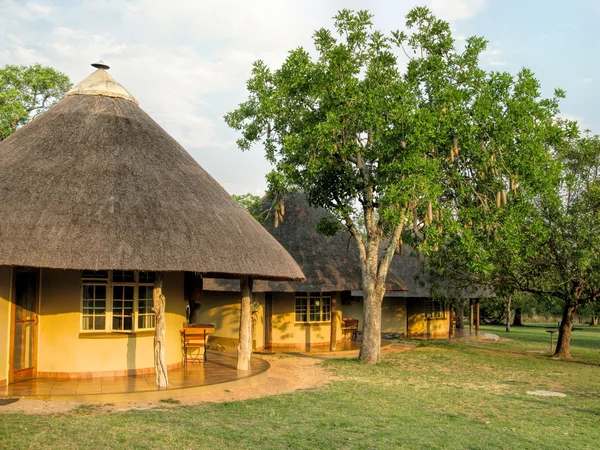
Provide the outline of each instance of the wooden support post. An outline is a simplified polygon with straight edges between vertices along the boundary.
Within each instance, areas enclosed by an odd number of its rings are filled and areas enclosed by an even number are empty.
[[[162,292],[163,280],[163,276],[162,272],[157,272],[155,278],[153,289],[153,311],[155,315],[154,359],[154,363],[156,374],[156,384],[158,389],[166,389],[168,386],[168,380],[167,367],[165,361],[165,336],[166,332],[165,315],[165,297]]]
[[[250,361],[252,350],[252,305],[251,307],[252,287],[253,281],[251,277],[244,276],[240,279],[241,307],[240,314],[239,337],[237,368],[238,371],[248,371],[250,368]]]
[[[452,338],[454,335],[454,325],[453,308],[451,305],[449,308],[449,338]]]
[[[331,297],[331,315],[330,324],[331,328],[330,337],[330,351],[336,351],[337,331],[337,319],[336,296],[338,294],[333,294]]]
[[[474,320],[474,311],[473,300],[471,299],[469,299],[470,310],[469,319],[469,336],[472,336],[472,331]]]
[[[476,336],[480,335],[479,334],[480,322],[480,300],[478,297],[476,300],[476,325],[475,323],[476,329]]]

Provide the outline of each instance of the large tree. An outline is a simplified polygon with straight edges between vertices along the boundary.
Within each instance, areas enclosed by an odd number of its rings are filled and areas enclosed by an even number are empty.
[[[425,238],[424,249],[436,247],[441,233],[456,233],[457,225],[449,219],[457,214],[455,197],[467,197],[484,208],[485,213],[495,214],[496,200],[505,197],[511,182],[530,186],[544,177],[547,154],[546,142],[555,134],[553,119],[557,111],[557,99],[540,99],[538,85],[531,72],[524,70],[515,77],[505,73],[486,72],[479,66],[479,56],[486,47],[485,39],[468,38],[462,50],[457,49],[448,24],[435,18],[427,8],[417,7],[407,15],[406,27],[412,33],[397,32],[387,35],[372,29],[372,16],[366,11],[355,12],[343,10],[334,18],[337,37],[325,28],[314,33],[315,59],[303,48],[292,50],[281,67],[273,71],[260,61],[256,62],[248,85],[249,99],[224,118],[230,126],[242,132],[239,147],[245,151],[261,141],[275,170],[268,177],[270,193],[276,200],[285,190],[302,189],[311,204],[328,209],[352,233],[360,254],[364,300],[364,325],[360,357],[369,362],[380,361],[381,307],[388,269],[395,252],[409,228],[415,238]],[[332,232],[336,227],[319,227]]]
[[[31,66],[7,65],[0,69],[0,140],[3,140],[38,114],[46,110],[62,98],[65,93],[70,89],[72,84],[66,75],[52,68],[36,64]]]

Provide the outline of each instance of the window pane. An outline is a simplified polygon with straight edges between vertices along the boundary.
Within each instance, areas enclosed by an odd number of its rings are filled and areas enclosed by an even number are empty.
[[[113,286],[113,299],[123,299],[123,287],[121,286]]]
[[[93,317],[91,316],[83,316],[82,321],[82,329],[85,330],[92,330]]]
[[[323,297],[322,300],[322,320],[325,321],[330,321],[331,319],[331,299],[327,297]]]
[[[98,330],[104,330],[105,328],[105,317],[103,316],[96,316],[95,319],[95,329]]]
[[[98,285],[100,286],[95,286],[95,298],[98,299],[106,299],[106,286],[102,285]]]
[[[84,270],[82,274],[82,278],[87,279],[108,279],[108,271],[104,270],[105,271],[98,271]]]
[[[90,285],[83,285],[83,299],[92,299],[94,296],[94,286]]]
[[[155,278],[155,273],[153,272],[139,272],[139,282],[142,283],[153,283]]]
[[[134,271],[126,271],[117,270],[113,271],[113,282],[134,282],[135,280],[134,275]]]
[[[301,298],[296,298],[295,305],[295,318],[296,322],[306,322],[307,320],[307,298],[303,298],[299,297]]]
[[[126,286],[124,290],[124,299],[129,300],[133,300],[134,298],[134,286]]]
[[[106,310],[106,286],[88,285],[84,284],[82,287],[82,330],[105,330],[105,321],[104,317]]]
[[[311,298],[310,301],[310,321],[320,321],[320,299]]]

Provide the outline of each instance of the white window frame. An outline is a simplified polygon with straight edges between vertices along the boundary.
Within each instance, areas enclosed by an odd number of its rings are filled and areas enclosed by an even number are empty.
[[[296,292],[294,300],[294,323],[329,323],[331,320],[331,311],[332,299],[334,294],[330,292]],[[306,300],[306,321],[297,319],[298,301],[301,300]],[[318,320],[311,320],[311,300],[316,300],[319,302],[318,307]],[[329,301],[328,302],[327,308],[325,308],[325,300]]]
[[[106,278],[100,278],[84,277],[84,271],[81,272],[80,303],[80,323],[79,328],[81,333],[111,333],[128,334],[146,331],[152,331],[156,327],[142,328],[139,327],[139,318],[153,316],[153,313],[145,313],[141,314],[139,311],[139,287],[144,286],[149,287],[153,287],[153,282],[139,282],[140,276],[140,271],[122,271],[125,272],[134,272],[134,281],[113,281],[113,271],[108,269]],[[105,325],[104,329],[84,329],[84,317],[89,317],[89,315],[84,313],[84,287],[89,285],[96,286],[103,286],[106,288],[105,311],[104,315],[105,321]],[[113,330],[113,286],[132,286],[134,289],[132,319],[132,330]],[[93,313],[92,318],[98,317]],[[147,318],[152,324],[153,320]]]

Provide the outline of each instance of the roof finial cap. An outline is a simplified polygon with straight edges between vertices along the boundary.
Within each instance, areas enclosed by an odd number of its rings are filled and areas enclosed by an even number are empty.
[[[100,60],[96,62],[91,64],[91,66],[97,68],[97,69],[101,69],[108,70],[110,67],[104,61]]]

